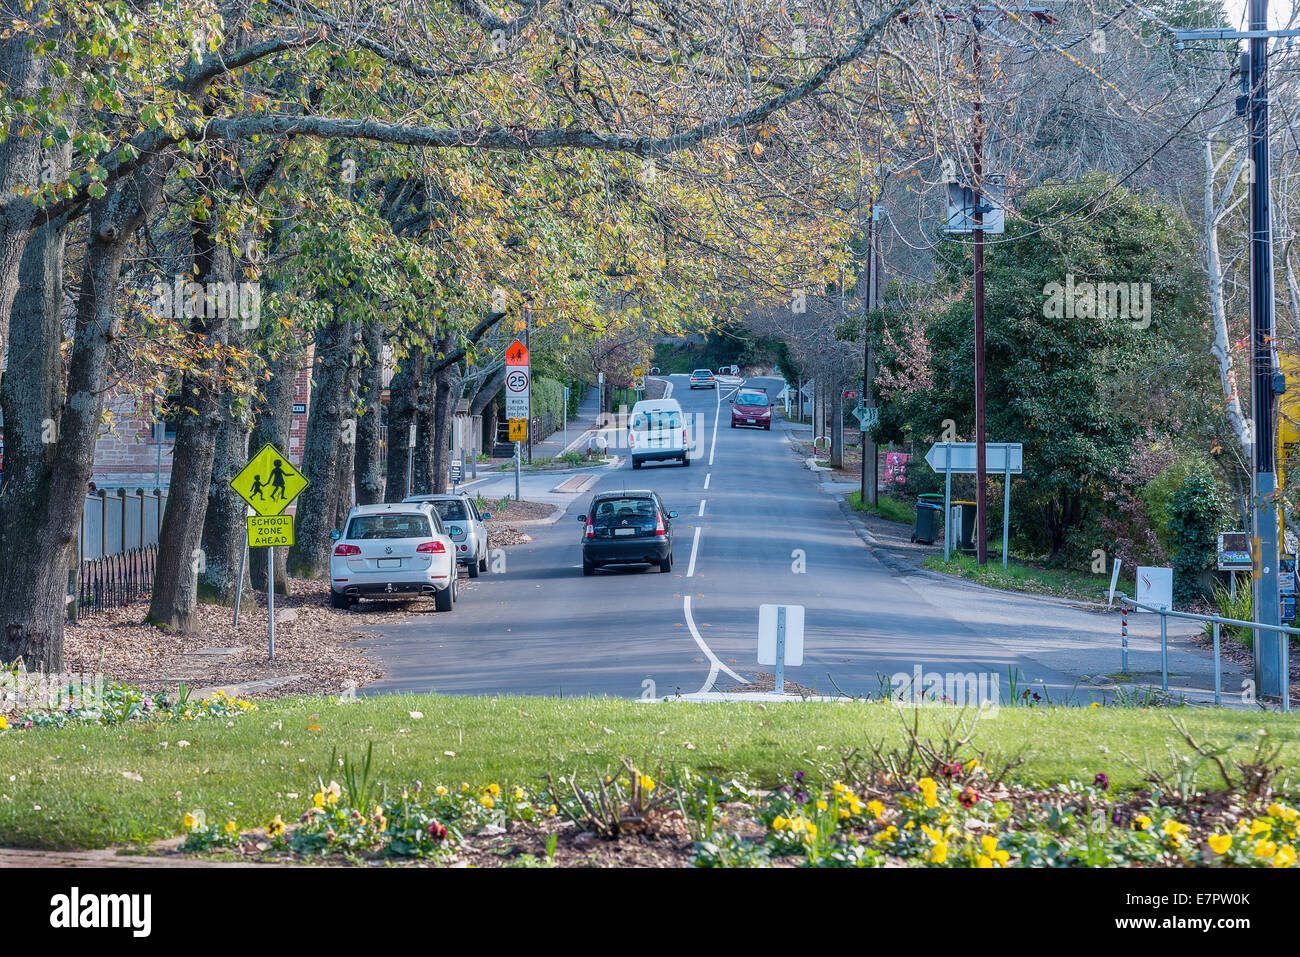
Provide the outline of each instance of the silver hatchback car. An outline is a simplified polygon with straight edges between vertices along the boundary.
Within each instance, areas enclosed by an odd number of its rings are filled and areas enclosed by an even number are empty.
[[[490,517],[489,512],[480,514],[470,496],[458,493],[426,494],[408,496],[403,502],[418,503],[428,503],[433,506],[454,544],[458,564],[466,566],[470,578],[477,578],[481,572],[488,572],[489,548],[488,532],[485,523]]]

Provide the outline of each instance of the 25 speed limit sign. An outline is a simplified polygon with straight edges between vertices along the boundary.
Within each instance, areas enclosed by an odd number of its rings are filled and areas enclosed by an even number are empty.
[[[506,418],[525,420],[529,417],[531,376],[528,361],[528,351],[522,344],[516,341],[507,351],[507,365],[505,382],[506,388],[505,408]]]

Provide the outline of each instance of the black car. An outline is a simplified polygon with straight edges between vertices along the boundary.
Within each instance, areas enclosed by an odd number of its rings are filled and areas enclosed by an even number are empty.
[[[582,543],[584,575],[592,575],[598,566],[610,564],[657,564],[662,572],[670,572],[672,565],[672,519],[676,518],[678,512],[667,510],[657,493],[649,489],[602,493],[593,497],[588,513],[577,517],[584,525]]]

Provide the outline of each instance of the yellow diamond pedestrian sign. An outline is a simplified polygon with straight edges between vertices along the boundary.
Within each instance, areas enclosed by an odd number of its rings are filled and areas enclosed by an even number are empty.
[[[259,450],[230,482],[230,486],[261,516],[279,515],[308,486],[308,481],[293,465],[287,457],[269,442]]]

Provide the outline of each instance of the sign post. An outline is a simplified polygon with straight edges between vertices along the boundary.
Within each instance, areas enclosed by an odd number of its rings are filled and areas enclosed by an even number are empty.
[[[945,527],[945,542],[944,561],[948,562],[950,534],[946,524],[951,522],[951,474],[977,474],[977,451],[975,443],[950,443],[938,442],[931,448],[925,457],[932,470],[945,473],[945,501],[944,505]],[[985,443],[985,469],[990,472],[1003,471],[1004,477],[1003,568],[1007,566],[1008,559],[1010,480],[1011,474],[1021,474],[1023,470],[1023,447],[1021,443]]]
[[[786,665],[797,667],[803,665],[804,605],[761,604],[759,612],[758,663],[775,665],[774,689],[777,694],[784,694],[784,672]]]
[[[295,500],[308,485],[308,481],[281,451],[267,442],[229,482],[231,488],[244,499],[253,512],[246,517],[247,547],[267,547],[268,631],[269,660],[274,660],[274,552],[276,548],[294,544],[293,516],[283,514],[285,508]]]

